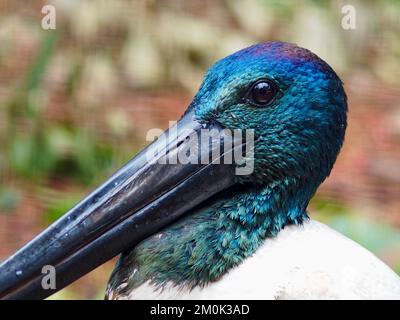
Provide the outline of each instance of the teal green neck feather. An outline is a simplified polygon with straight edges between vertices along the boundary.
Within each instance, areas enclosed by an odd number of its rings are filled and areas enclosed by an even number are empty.
[[[310,197],[317,186],[303,185],[297,180],[291,181],[282,181],[271,186],[251,190],[244,186],[226,193],[224,197],[213,200],[212,205],[202,208],[159,233],[147,239],[121,258],[112,279],[116,283],[129,283],[123,290],[127,292],[148,280],[160,287],[171,281],[176,285],[192,288],[197,285],[201,286],[218,279],[226,272],[254,253],[267,237],[275,236],[286,224],[301,224],[303,220],[308,218],[305,209]]]

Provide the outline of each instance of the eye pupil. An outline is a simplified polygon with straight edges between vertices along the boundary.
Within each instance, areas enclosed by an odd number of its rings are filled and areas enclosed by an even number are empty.
[[[271,82],[264,80],[260,81],[253,85],[251,89],[249,99],[253,104],[260,105],[265,105],[272,101],[272,100],[275,96],[277,91],[276,86]]]

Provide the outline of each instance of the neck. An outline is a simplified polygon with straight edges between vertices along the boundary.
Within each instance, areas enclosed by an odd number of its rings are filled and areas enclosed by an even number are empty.
[[[275,237],[286,224],[300,224],[308,217],[305,210],[316,187],[299,179],[287,180],[264,187],[249,187],[242,185],[213,200],[207,207],[200,208],[168,228],[156,234],[142,242],[131,251],[122,256],[113,274],[112,282],[130,279],[127,289],[133,289],[149,279],[156,286],[161,287],[168,282],[172,282],[176,285],[192,288],[199,285],[203,286],[209,282],[217,280],[230,269],[241,263],[244,259],[252,255],[262,244],[266,238]]]

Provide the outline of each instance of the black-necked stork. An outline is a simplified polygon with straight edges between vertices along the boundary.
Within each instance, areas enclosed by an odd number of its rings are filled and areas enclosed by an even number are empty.
[[[265,42],[239,51],[219,61],[208,71],[200,88],[186,112],[177,124],[135,157],[103,184],[42,233],[0,265],[0,297],[7,299],[47,297],[114,256],[122,253],[109,282],[106,294],[107,299],[180,298],[244,298],[266,299],[327,298],[400,298],[400,279],[394,272],[367,250],[322,224],[309,219],[306,209],[311,197],[330,172],[344,140],[346,126],[347,102],[342,82],[330,66],[308,50],[284,42]],[[56,290],[45,290],[41,285],[42,267],[49,264],[56,268],[57,286]],[[198,138],[207,130],[216,132],[218,137]],[[170,161],[186,154],[188,161]]]

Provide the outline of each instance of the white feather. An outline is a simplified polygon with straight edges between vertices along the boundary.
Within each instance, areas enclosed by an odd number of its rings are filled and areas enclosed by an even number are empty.
[[[301,226],[286,226],[276,238],[267,239],[254,255],[226,274],[218,281],[214,282],[203,288],[196,288],[191,291],[184,288],[175,287],[171,284],[167,285],[162,291],[157,291],[147,282],[134,290],[129,295],[116,297],[110,294],[110,298],[121,299],[400,299],[400,278],[388,267],[371,253],[356,243],[333,230],[324,224],[312,220]]]

